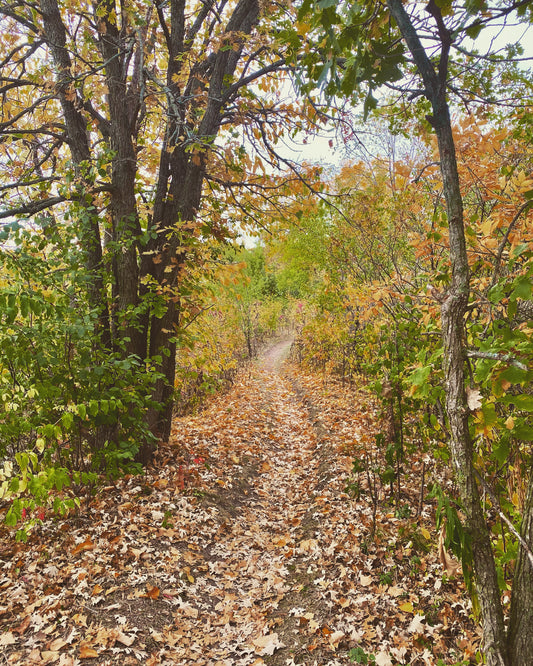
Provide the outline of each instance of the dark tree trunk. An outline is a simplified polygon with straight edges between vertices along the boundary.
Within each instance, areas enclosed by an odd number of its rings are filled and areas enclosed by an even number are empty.
[[[139,81],[142,73],[135,71],[128,86],[129,68],[125,36],[127,32],[126,13],[121,18],[123,24],[119,32],[116,20],[110,20],[115,11],[115,0],[104,0],[95,7],[95,22],[106,27],[100,30],[99,46],[105,67],[105,77],[108,90],[108,124],[106,129],[109,148],[113,151],[111,174],[111,210],[114,248],[112,265],[114,277],[113,285],[115,330],[122,341],[122,350],[125,356],[133,354],[142,360],[146,357],[146,338],[135,309],[139,304],[139,271],[137,255],[141,230],[138,217],[135,187],[137,164],[134,136],[140,104]],[[137,42],[137,50],[143,50],[143,44]],[[140,66],[140,60],[133,65],[137,70]]]
[[[41,0],[40,4],[42,13],[44,32],[57,72],[57,83],[59,96],[69,140],[69,146],[77,177],[87,188],[80,200],[80,206],[86,210],[81,223],[80,240],[85,265],[90,277],[88,284],[88,296],[91,307],[99,313],[98,326],[99,341],[105,349],[111,349],[111,332],[108,306],[104,288],[102,250],[98,215],[90,193],[92,185],[86,178],[86,170],[90,164],[91,152],[87,130],[87,122],[80,110],[78,101],[73,95],[73,87],[74,81],[71,70],[72,63],[66,44],[66,32],[56,0]]]
[[[253,80],[256,74],[250,76],[253,54],[245,66],[246,76],[235,77],[248,38],[259,20],[259,0],[238,0],[230,11],[225,3],[201,2],[193,10],[182,0],[147,3],[143,24],[135,24],[125,6],[108,0],[93,2],[93,16],[84,15],[99,52],[84,60],[88,75],[106,86],[105,97],[94,102],[84,97],[84,88],[74,76],[71,58],[77,59],[76,46],[72,45],[60,12],[69,13],[54,0],[40,0],[43,17],[43,37],[50,49],[56,67],[58,95],[66,125],[68,141],[79,182],[85,182],[87,191],[79,204],[86,207],[80,241],[92,279],[88,287],[91,304],[100,309],[103,348],[138,357],[141,363],[148,358],[156,359],[155,370],[160,374],[150,398],[161,407],[150,408],[146,419],[154,436],[164,440],[170,435],[175,377],[176,335],[179,324],[180,283],[190,254],[188,248],[195,242],[194,231],[212,147],[222,125],[224,110],[235,100],[241,87]],[[164,106],[165,133],[160,153],[155,190],[151,203],[152,209],[146,220],[139,219],[138,164],[138,140],[146,99],[155,94]],[[87,129],[89,117],[98,142],[110,153],[110,183],[106,188],[108,197],[104,205],[89,196],[94,183],[88,172],[96,166],[96,155]],[[107,245],[108,267],[112,268],[111,301],[105,287],[100,229],[103,207],[111,218],[112,242]],[[145,66],[159,35],[161,53],[156,66]],[[155,446],[148,442],[139,450],[139,460],[149,462]],[[259,65],[257,76],[273,71],[284,63],[280,59],[277,64]],[[199,41],[206,47],[204,52],[195,51]],[[226,20],[222,35],[220,22]]]
[[[156,383],[153,399],[161,404],[161,409],[151,409],[148,416],[150,428],[159,439],[166,440],[170,434],[172,417],[176,354],[175,336],[179,321],[179,301],[180,275],[187,260],[187,251],[182,248],[194,241],[192,230],[201,204],[202,191],[211,144],[221,128],[223,107],[244,46],[243,35],[250,35],[259,18],[259,4],[257,0],[240,0],[228,22],[225,32],[233,48],[227,48],[223,41],[218,51],[194,67],[188,82],[186,94],[182,94],[175,81],[181,67],[178,55],[186,48],[184,38],[183,3],[171,2],[170,28],[165,28],[170,57],[167,75],[167,91],[173,95],[173,106],[179,113],[168,116],[165,143],[162,151],[151,226],[158,234],[148,245],[146,254],[141,259],[140,278],[149,277],[170,294],[163,317],[146,315],[145,319],[148,335],[150,356],[162,357],[156,369],[164,376]],[[188,146],[178,141],[180,133],[190,121],[191,110],[186,105],[196,90],[202,90],[207,86],[207,101],[197,128],[188,127],[189,132],[194,131],[199,148],[197,154],[191,154]],[[139,453],[139,459],[144,462],[150,459],[152,446],[148,445]],[[160,11],[160,22],[165,20]]]

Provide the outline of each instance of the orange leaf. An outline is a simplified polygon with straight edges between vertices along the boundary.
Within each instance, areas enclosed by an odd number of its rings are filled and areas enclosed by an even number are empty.
[[[160,589],[157,587],[150,584],[146,584],[147,595],[145,595],[153,600],[159,599],[158,598],[160,594]]]
[[[28,614],[24,620],[17,628],[13,629],[13,632],[19,633],[20,637],[25,632],[28,627],[30,623],[30,617]]]
[[[85,540],[85,541],[74,548],[72,552],[72,555],[76,555],[82,552],[92,550],[94,549],[94,543],[91,541],[89,537]]]
[[[80,647],[80,651],[79,655],[80,659],[82,659],[93,658],[98,657],[98,652],[94,649],[85,645],[81,645]]]

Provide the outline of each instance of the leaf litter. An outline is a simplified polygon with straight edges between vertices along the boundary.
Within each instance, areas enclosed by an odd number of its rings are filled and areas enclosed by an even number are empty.
[[[285,340],[271,347],[261,360],[241,373],[230,392],[213,400],[200,415],[176,418],[170,443],[159,450],[155,464],[143,477],[128,477],[100,490],[81,515],[45,520],[25,544],[13,542],[13,533],[4,528],[0,534],[0,642],[4,664],[104,665],[108,664],[248,666],[335,665],[366,662],[372,654],[378,666],[452,663],[462,659],[474,662],[480,639],[460,577],[449,577],[441,562],[443,546],[436,531],[432,504],[426,501],[416,517],[397,511],[385,495],[374,509],[363,477],[357,499],[347,492],[353,479],[352,461],[372,454],[379,423],[376,409],[362,389],[307,373],[284,360],[291,342]],[[418,506],[422,470],[428,464],[414,455],[402,489],[405,506]]]

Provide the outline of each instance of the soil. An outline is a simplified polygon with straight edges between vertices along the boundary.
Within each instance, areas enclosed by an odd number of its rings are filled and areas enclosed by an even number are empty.
[[[384,498],[379,513],[380,530],[372,535],[372,507],[367,496],[355,501],[348,492],[354,455],[374,442],[375,414],[365,393],[304,375],[288,362],[292,339],[287,337],[272,343],[226,394],[216,399],[200,415],[176,419],[170,444],[160,449],[156,465],[143,478],[131,477],[99,490],[82,515],[45,520],[27,544],[13,544],[13,533],[0,534],[0,594],[0,640],[3,664],[103,665],[108,664],[247,666],[340,665],[374,659],[378,665],[452,663],[476,648],[477,639],[460,581],[444,581],[434,548],[419,531],[431,520],[430,506],[417,520],[398,518]],[[413,486],[410,501],[414,506],[419,488]]]

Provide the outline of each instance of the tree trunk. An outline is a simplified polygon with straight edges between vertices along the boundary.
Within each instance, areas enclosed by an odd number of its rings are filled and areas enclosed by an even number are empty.
[[[533,550],[533,483],[530,482],[522,516],[521,536],[529,546],[530,552],[529,554],[521,544],[519,550],[513,582],[508,635],[508,647],[511,666],[530,666],[533,662],[533,566],[530,555]],[[533,472],[533,468],[530,468],[530,476]]]
[[[57,72],[57,83],[60,102],[69,138],[69,146],[76,175],[87,189],[79,201],[85,215],[80,215],[80,244],[85,266],[90,278],[88,285],[88,298],[90,306],[99,313],[97,332],[99,336],[99,341],[105,349],[111,349],[111,335],[109,313],[103,278],[103,261],[99,219],[90,192],[92,185],[87,179],[84,170],[88,168],[91,156],[86,120],[80,110],[77,99],[72,97],[74,81],[71,70],[72,63],[66,44],[66,32],[56,0],[41,0],[40,4],[42,13],[44,30],[43,35],[49,47]]]
[[[139,304],[139,270],[137,256],[137,246],[141,234],[135,190],[135,181],[137,170],[137,160],[134,140],[136,123],[140,106],[139,81],[141,74],[135,70],[128,86],[128,65],[124,34],[126,30],[126,14],[122,13],[121,20],[124,24],[119,32],[114,16],[115,8],[114,0],[103,0],[95,10],[95,22],[106,26],[100,30],[99,46],[103,62],[108,93],[108,105],[109,121],[106,129],[108,146],[113,151],[111,174],[111,211],[113,235],[113,265],[114,282],[113,287],[115,328],[122,343],[121,349],[125,356],[134,355],[143,360],[146,356],[146,338],[139,321],[139,313],[134,311]],[[143,44],[137,40],[137,49],[142,50]],[[140,62],[136,60],[134,68],[139,70]],[[105,13],[99,14],[104,7]]]
[[[207,61],[202,61],[193,68],[185,93],[179,89],[176,81],[181,65],[179,55],[184,47],[183,5],[171,2],[171,23],[168,38],[170,59],[167,74],[167,94],[173,95],[173,107],[179,112],[168,116],[165,142],[161,154],[151,228],[158,233],[148,244],[146,253],[142,256],[139,275],[141,282],[148,277],[169,294],[165,315],[159,318],[147,314],[144,319],[147,332],[149,357],[161,357],[155,369],[163,376],[156,382],[152,398],[161,405],[161,409],[151,408],[148,415],[149,428],[159,439],[167,440],[171,432],[176,354],[175,337],[179,314],[179,291],[180,273],[188,259],[186,247],[195,240],[190,236],[200,207],[210,147],[221,126],[223,106],[227,101],[226,95],[241,56],[245,41],[243,36],[251,33],[259,18],[259,4],[257,0],[239,0],[225,29],[228,44],[221,43],[219,50]],[[208,85],[208,92],[204,112],[195,131],[198,147],[194,154],[180,138],[181,126],[190,123],[191,109],[186,106],[193,93]],[[139,451],[139,461],[146,463],[151,459],[151,447],[147,445]]]
[[[507,645],[499,587],[488,527],[485,520],[477,486],[473,461],[474,451],[469,429],[469,413],[465,391],[465,362],[464,319],[468,302],[470,286],[469,270],[464,229],[463,206],[449,109],[446,98],[448,55],[452,37],[445,25],[439,7],[431,0],[426,9],[435,19],[441,43],[441,55],[437,72],[428,57],[401,0],[388,0],[388,6],[405,40],[425,85],[425,94],[432,106],[433,116],[428,118],[437,135],[443,186],[448,218],[450,255],[452,270],[452,282],[443,301],[441,310],[446,384],[446,404],[451,440],[450,444],[461,501],[466,515],[465,528],[471,542],[476,585],[482,615],[485,656],[488,666],[511,666],[507,654]]]

